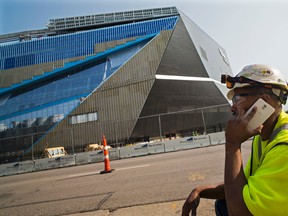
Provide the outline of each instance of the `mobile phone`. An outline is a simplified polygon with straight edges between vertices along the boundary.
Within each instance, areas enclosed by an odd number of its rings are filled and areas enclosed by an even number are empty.
[[[244,115],[245,118],[252,110],[254,106],[258,107],[256,112],[250,121],[249,120],[248,127],[252,130],[254,130],[264,123],[274,112],[275,110],[271,105],[266,102],[261,98],[259,98],[249,109]]]

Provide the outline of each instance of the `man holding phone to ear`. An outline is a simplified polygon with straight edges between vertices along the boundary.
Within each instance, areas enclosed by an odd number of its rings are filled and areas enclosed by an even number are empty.
[[[230,89],[227,95],[228,99],[232,100],[232,117],[228,122],[225,134],[226,139],[225,150],[225,164],[224,183],[216,185],[210,185],[200,186],[192,190],[185,202],[182,209],[182,216],[188,216],[192,211],[192,215],[196,215],[196,211],[201,198],[216,199],[215,206],[216,215],[228,215],[232,216],[237,215],[288,215],[288,115],[282,109],[282,104],[286,103],[288,91],[287,81],[280,73],[277,69],[266,65],[256,65],[247,66],[235,77],[222,75],[222,81]],[[250,159],[244,169],[243,165],[241,151],[241,144],[254,135]]]

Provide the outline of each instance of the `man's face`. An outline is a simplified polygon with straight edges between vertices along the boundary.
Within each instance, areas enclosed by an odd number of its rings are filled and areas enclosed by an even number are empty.
[[[243,109],[245,112],[256,102],[260,95],[260,93],[255,90],[257,89],[249,88],[236,88],[234,91],[234,95],[232,99],[232,105],[231,110],[233,113],[233,115],[238,114],[239,110],[239,109]]]

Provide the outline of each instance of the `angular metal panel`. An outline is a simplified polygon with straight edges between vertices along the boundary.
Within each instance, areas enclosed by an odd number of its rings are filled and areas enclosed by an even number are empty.
[[[205,69],[196,49],[188,32],[181,18],[179,18],[170,40],[160,65],[159,69],[157,70],[157,74],[170,75],[174,75],[202,77],[208,77],[207,71]]]
[[[217,82],[220,78],[222,70],[225,70],[227,74],[232,74],[230,67],[222,60],[223,56],[220,55],[218,49],[223,49],[194,23],[181,13],[181,17],[178,21],[157,71],[157,75],[166,75],[167,79],[163,78],[155,81],[152,89],[141,113],[140,119],[138,120],[132,135],[134,138],[147,136],[156,137],[160,137],[172,133],[185,133],[185,131],[200,131],[205,133],[206,128],[222,130],[222,124],[224,126],[231,114],[228,111],[230,106],[225,96],[225,92]],[[178,79],[173,80],[172,76],[196,78],[196,81],[190,81]],[[201,46],[207,49],[207,53],[201,53]],[[207,78],[202,80],[197,78]]]
[[[116,141],[129,139],[149,93],[155,80],[155,75],[166,47],[171,35],[172,31],[163,31],[143,48],[140,52],[135,55],[93,93],[83,101],[81,105],[75,109],[71,115],[93,112],[98,112],[99,120],[95,122],[91,122],[74,125],[69,125],[68,121],[69,117],[65,119],[60,123],[41,140],[38,144],[44,146],[46,142],[50,142],[49,146],[59,145],[59,140],[63,141],[62,145],[71,149],[71,142],[69,138],[73,139],[74,150],[79,151],[85,145],[93,142],[97,143],[101,142],[102,134],[105,134],[108,140]],[[64,130],[71,136],[65,136],[64,140],[60,140]],[[93,133],[92,137],[87,136],[87,131],[91,130],[93,127]]]

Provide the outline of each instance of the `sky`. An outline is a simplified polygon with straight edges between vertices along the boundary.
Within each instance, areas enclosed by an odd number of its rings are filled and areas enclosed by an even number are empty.
[[[104,13],[163,7],[175,6],[184,13],[203,30],[221,46],[225,49],[233,72],[236,75],[244,66],[257,63],[266,64],[276,67],[283,73],[286,79],[288,79],[288,61],[286,52],[288,47],[288,29],[287,25],[288,15],[288,1],[284,0],[144,0],[146,1],[138,0],[0,0],[0,35],[28,30],[43,29],[50,19]]]

